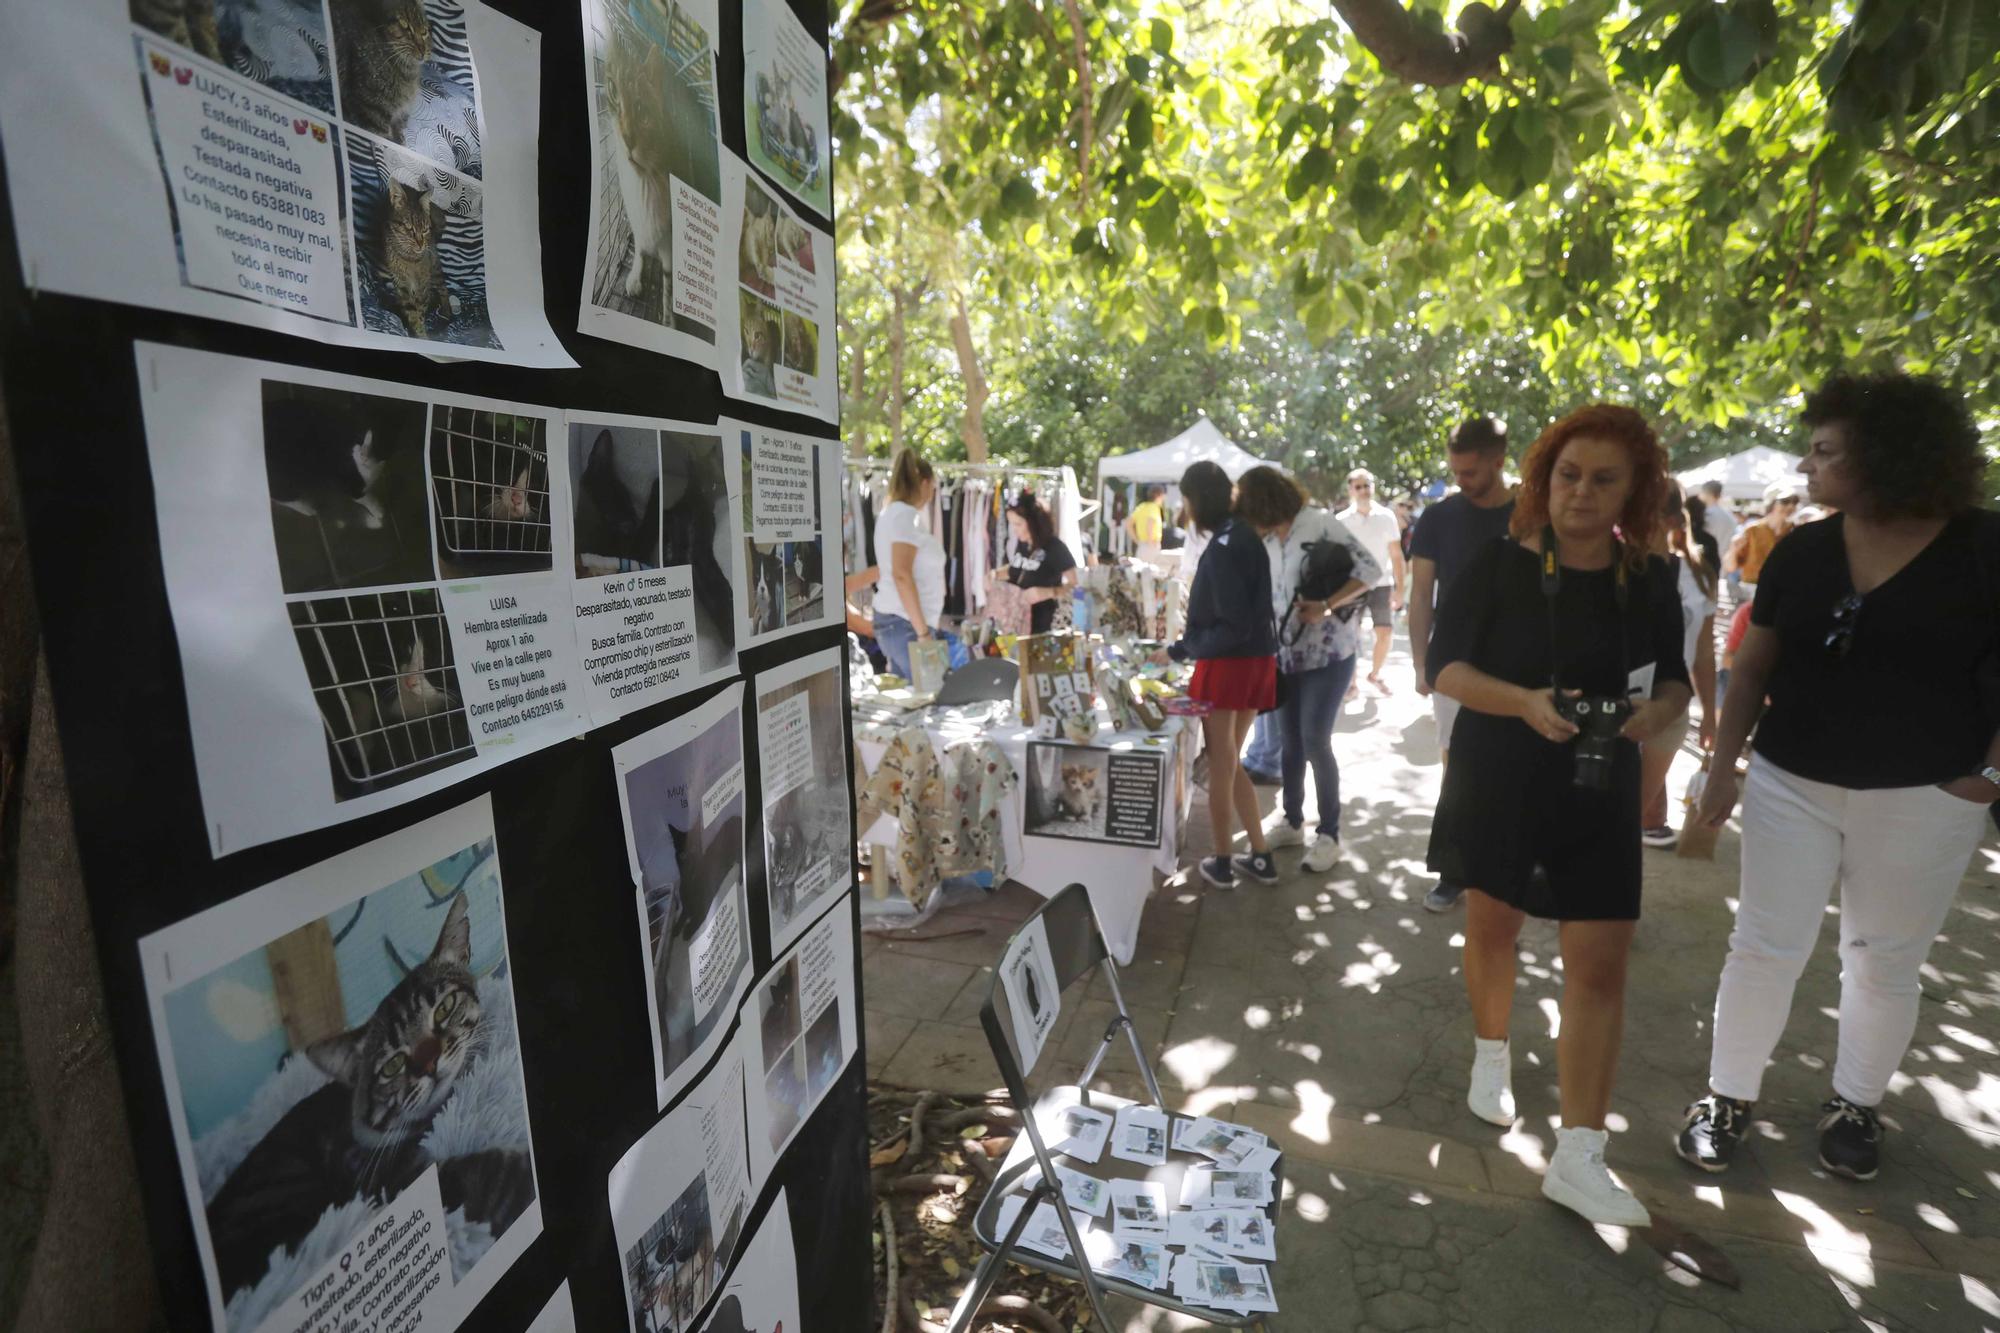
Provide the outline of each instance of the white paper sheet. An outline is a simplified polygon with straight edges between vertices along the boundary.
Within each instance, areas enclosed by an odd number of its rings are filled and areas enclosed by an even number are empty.
[[[758,729],[769,920],[773,952],[786,950],[831,901],[853,888],[851,776],[846,755],[842,700],[845,661],[839,650],[829,649],[795,659],[756,677]]]
[[[748,1077],[747,1116],[752,1179],[758,1188],[858,1049],[858,1010],[851,906],[843,900],[836,903],[753,987],[742,1008],[739,1043]]]
[[[724,392],[733,398],[797,412],[837,425],[839,419],[834,292],[834,249],[831,237],[806,223],[731,152],[722,152],[722,218],[725,260],[730,278],[718,303],[718,367]]]
[[[1178,1211],[1169,1215],[1168,1243],[1191,1247],[1207,1246],[1220,1253],[1267,1260],[1275,1257],[1274,1228],[1261,1209],[1231,1207]]]
[[[1105,1216],[1110,1205],[1110,1188],[1105,1180],[1056,1164],[1055,1170],[1060,1188],[1066,1203],[1072,1210],[1100,1218]]]
[[[715,367],[717,358],[722,195],[718,111],[718,18],[715,0],[669,0],[643,5],[611,0],[583,0],[584,69],[592,143],[589,224],[578,326],[580,332]]]
[[[0,46],[11,62],[0,88],[0,114],[21,264],[29,287],[230,321],[335,344],[536,366],[573,366],[542,312],[538,193],[540,34],[472,0],[430,0],[428,55],[369,96],[357,90],[343,25],[357,8],[298,0],[221,0],[207,7],[216,28],[177,39],[134,20],[134,12],[170,18],[182,7],[111,0],[7,0],[0,4]]]
[[[745,576],[740,585],[740,641],[745,647],[844,619],[844,580],[838,546],[841,460],[838,443],[726,418],[719,423],[726,446],[740,454]]]
[[[1023,1077],[1032,1071],[1060,1013],[1061,1003],[1043,919],[1036,915],[1013,937],[1001,960],[1000,975],[1007,998]]]
[[[1077,1104],[1047,1108],[1038,1120],[1037,1128],[1050,1152],[1067,1156],[1089,1163],[1098,1162],[1111,1132],[1114,1117],[1109,1113]]]
[[[744,131],[750,161],[800,203],[828,219],[832,214],[831,147],[828,122],[827,53],[812,37],[784,0],[743,0]]]
[[[1133,1105],[1121,1108],[1117,1115],[1110,1146],[1113,1157],[1149,1165],[1164,1165],[1168,1148],[1169,1121],[1166,1113],[1157,1109]]]
[[[1114,1234],[1159,1239],[1168,1238],[1171,1205],[1165,1184],[1160,1182],[1119,1179],[1111,1182],[1111,1209],[1109,1219]]]
[[[714,1333],[782,1333],[800,1330],[803,1326],[796,1257],[786,1192],[781,1188],[743,1251],[742,1257],[704,1328]]]
[[[500,869],[490,803],[482,798],[296,873],[147,936],[139,946],[171,1121],[214,1324],[228,1333],[349,1328],[363,1305],[399,1300],[420,1311],[424,1327],[455,1328],[540,1232],[541,1217],[516,1025]],[[328,1153],[332,1133],[347,1135],[371,1176],[329,1191],[291,1169],[302,1153]],[[441,1198],[523,1199],[488,1217],[450,1220]],[[420,1014],[400,1024],[372,1025],[377,1012]],[[401,1121],[389,1109],[412,1097]],[[364,1151],[363,1133],[385,1138]],[[272,1265],[274,1248],[291,1256]]]
[[[570,413],[566,457],[570,486],[565,514],[571,533],[574,615],[583,686],[593,722],[599,724],[735,673],[738,621],[732,589],[741,585],[737,461],[713,426],[625,416]]]
[[[636,905],[653,1043],[657,1105],[664,1108],[728,1036],[730,1021],[750,982],[751,954],[745,871],[745,801],[741,740],[742,686],[737,683],[684,715],[612,749]]]
[[[547,1304],[528,1327],[525,1333],[577,1333],[577,1325],[573,1303],[567,1280],[560,1284]]]
[[[743,1127],[744,1069],[733,1048],[686,1098],[629,1149],[610,1172],[608,1184],[612,1229],[618,1251],[630,1326],[659,1333],[679,1333],[694,1326],[717,1292],[739,1246],[753,1194],[748,1173]]]
[[[1181,1203],[1185,1207],[1197,1209],[1261,1206],[1272,1201],[1273,1179],[1267,1172],[1198,1168],[1188,1170],[1183,1177]]]
[[[141,342],[135,349],[168,594],[186,682],[188,712],[211,849],[216,856],[395,806],[585,730],[584,699],[565,589],[569,525],[551,519],[565,493],[560,414],[540,408]]]

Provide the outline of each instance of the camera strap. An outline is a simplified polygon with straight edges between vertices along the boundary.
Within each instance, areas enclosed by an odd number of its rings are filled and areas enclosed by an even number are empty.
[[[1541,543],[1541,585],[1549,612],[1551,659],[1551,686],[1560,700],[1562,688],[1560,680],[1561,648],[1559,635],[1558,598],[1561,580],[1558,540],[1552,525],[1544,525]],[[1628,574],[1621,541],[1613,540],[1614,593],[1618,617],[1616,633],[1621,681],[1619,693],[1622,698],[1630,681],[1629,653],[1626,632],[1626,615],[1629,599]]]

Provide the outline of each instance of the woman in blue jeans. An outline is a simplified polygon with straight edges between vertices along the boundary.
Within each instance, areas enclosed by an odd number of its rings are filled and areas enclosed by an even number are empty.
[[[933,635],[944,600],[946,555],[940,539],[922,524],[922,514],[936,490],[932,465],[907,448],[894,461],[889,482],[890,502],[878,517],[874,532],[873,560],[881,571],[873,608],[875,637],[892,671],[906,680],[911,678],[910,643]]]
[[[1305,492],[1294,479],[1274,468],[1261,466],[1248,470],[1237,482],[1237,507],[1247,522],[1265,532],[1272,573],[1274,611],[1282,626],[1279,636],[1280,702],[1277,719],[1282,740],[1282,815],[1265,830],[1270,847],[1304,844],[1304,773],[1310,764],[1318,796],[1319,821],[1316,835],[1301,864],[1315,873],[1331,869],[1339,860],[1339,774],[1331,740],[1354,668],[1358,639],[1355,618],[1334,613],[1355,606],[1379,578],[1379,566],[1345,526],[1324,509],[1308,505]],[[1346,549],[1353,561],[1349,581],[1322,602],[1299,597],[1299,584],[1309,545],[1332,542]]]

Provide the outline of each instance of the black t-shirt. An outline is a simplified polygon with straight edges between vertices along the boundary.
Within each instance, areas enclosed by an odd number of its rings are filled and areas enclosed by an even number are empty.
[[[1008,558],[1011,581],[1019,588],[1061,587],[1064,573],[1076,567],[1076,563],[1065,543],[1052,535],[1044,546],[1031,548],[1027,542],[1016,541]],[[1056,609],[1055,601],[1039,602],[1031,608],[1031,629],[1038,634],[1052,630]]]
[[[1425,558],[1437,565],[1436,598],[1441,604],[1450,585],[1474,553],[1493,539],[1505,536],[1514,511],[1514,500],[1492,508],[1481,508],[1461,494],[1450,496],[1424,511],[1414,526],[1407,553],[1411,559]]]
[[[2000,646],[2000,514],[1976,509],[1954,519],[1902,569],[1862,599],[1846,653],[1837,656],[1828,646],[1837,604],[1852,592],[1841,515],[1795,528],[1775,545],[1760,574],[1751,621],[1778,634],[1778,655],[1767,688],[1770,704],[1757,727],[1754,750],[1796,776],[1851,789],[1876,789],[1939,784],[1979,771],[1999,720],[1982,704],[1979,671],[1995,669]]]

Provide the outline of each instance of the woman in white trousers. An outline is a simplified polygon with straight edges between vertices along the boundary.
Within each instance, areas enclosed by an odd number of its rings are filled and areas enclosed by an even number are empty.
[[[1920,996],[1919,973],[2000,795],[2000,515],[1973,506],[1983,462],[1976,429],[1959,397],[1934,382],[1903,375],[1857,378],[1841,374],[1807,398],[1804,420],[1813,433],[1805,471],[1812,501],[1841,512],[1785,536],[1767,559],[1724,709],[1699,819],[1720,827],[1738,803],[1736,762],[1754,724],[1758,734],[1743,796],[1740,901],[1716,1000],[1708,1093],[1689,1107],[1675,1147],[1682,1158],[1708,1172],[1725,1170],[1741,1141],[1835,885],[1840,889],[1841,1001],[1832,1086],[1818,1121],[1820,1163],[1830,1172],[1865,1181],[1879,1170],[1881,1130],[1877,1109],[1914,1033]]]

